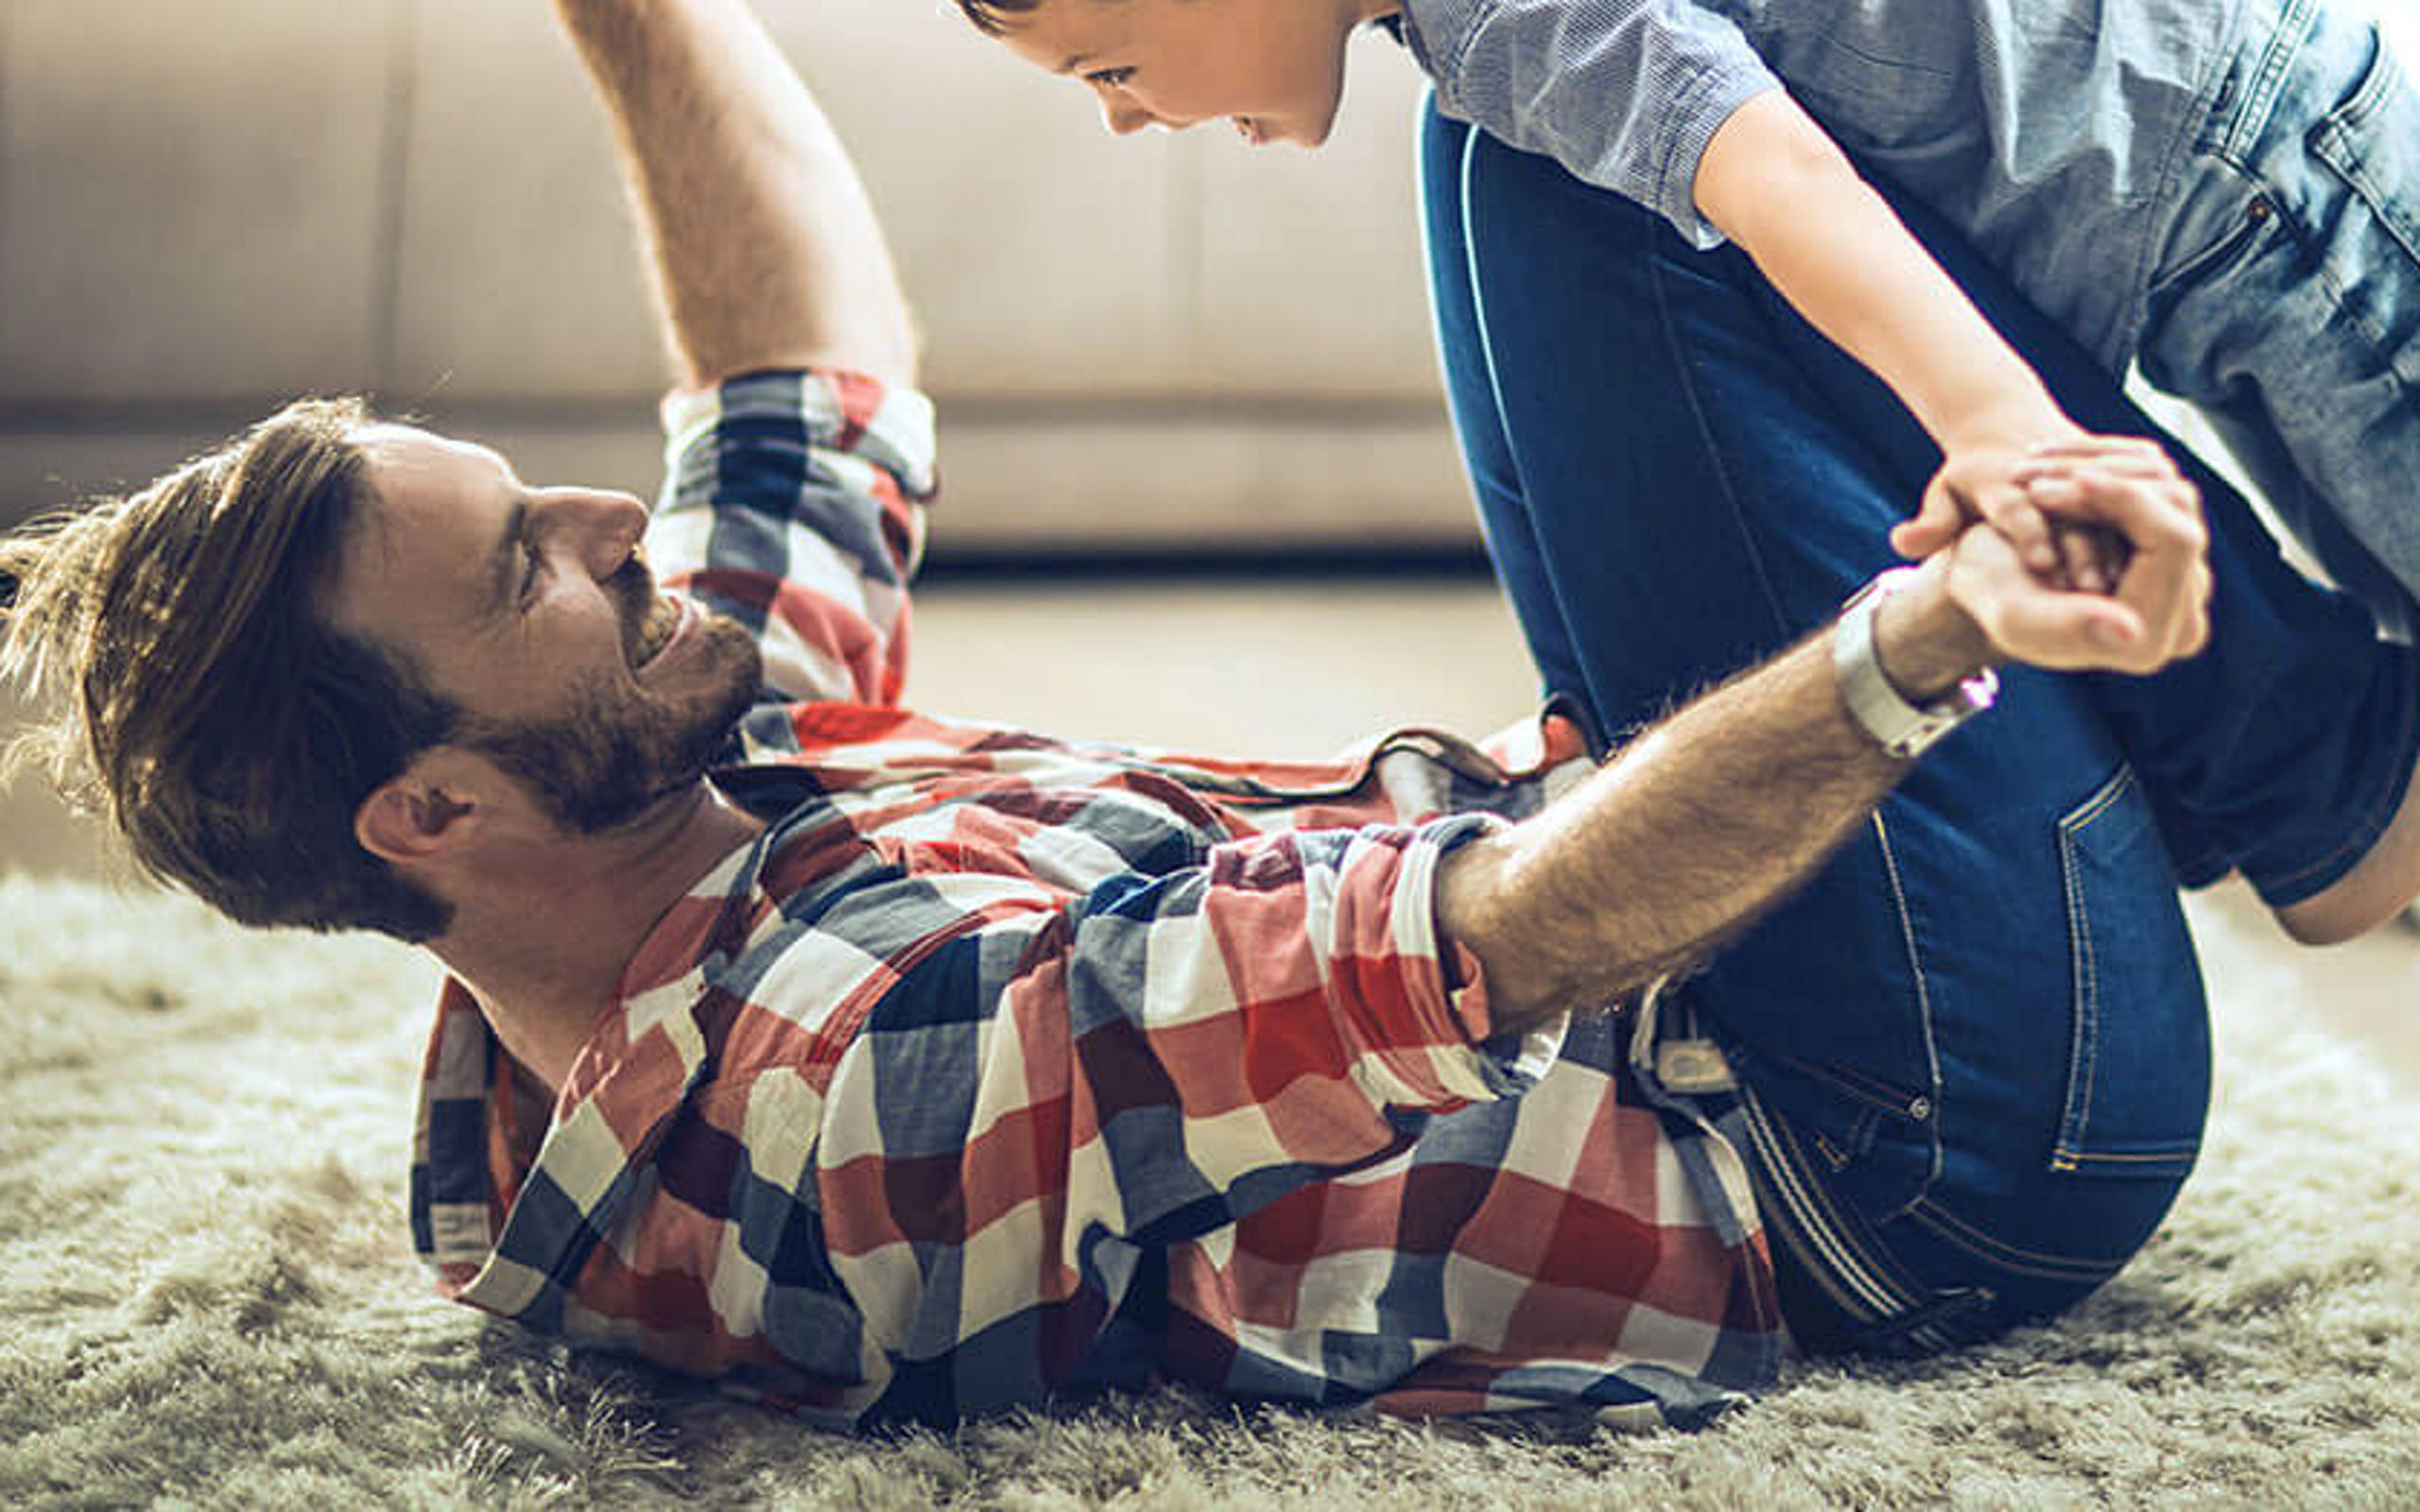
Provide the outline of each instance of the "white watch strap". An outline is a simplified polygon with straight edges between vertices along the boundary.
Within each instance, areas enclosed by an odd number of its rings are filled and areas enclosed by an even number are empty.
[[[1843,703],[1856,721],[1891,755],[1910,760],[1965,720],[1992,706],[1997,691],[1997,676],[1988,668],[1962,681],[1949,694],[1928,705],[1910,704],[1889,680],[1875,651],[1875,615],[1884,598],[1909,585],[1919,570],[1911,566],[1886,570],[1866,584],[1845,605],[1834,635],[1833,662]]]

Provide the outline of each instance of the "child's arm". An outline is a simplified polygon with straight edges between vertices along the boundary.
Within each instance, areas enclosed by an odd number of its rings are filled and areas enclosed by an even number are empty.
[[[1921,557],[1948,544],[1971,519],[1987,520],[2016,544],[2028,565],[2047,572],[2065,566],[2082,587],[2103,587],[2096,555],[2050,525],[2013,477],[2030,447],[2081,436],[2028,365],[1998,336],[1817,123],[1780,90],[1750,98],[1718,129],[1699,163],[1692,190],[1699,212],[1743,249],[1785,298],[1816,327],[1888,384],[1942,448],[1945,457],[1916,515],[1895,527],[1893,545],[1908,556]]]

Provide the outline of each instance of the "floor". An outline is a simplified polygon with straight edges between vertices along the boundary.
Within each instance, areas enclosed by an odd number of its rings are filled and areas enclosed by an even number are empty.
[[[1035,584],[931,584],[920,599],[912,688],[923,708],[1016,722],[1059,733],[1105,736],[1218,752],[1317,757],[1390,724],[1426,723],[1478,735],[1522,717],[1530,706],[1530,676],[1514,630],[1493,589],[1481,581],[1424,579],[1336,585],[1291,581],[1201,585],[1110,580]],[[2299,992],[2288,1008],[2319,1013],[2373,1052],[2409,1096],[2420,1097],[2420,1039],[2405,1018],[2404,1001],[2420,993],[2420,935],[2394,925],[2334,951],[2299,950],[2273,933],[2248,891],[2224,885],[2191,901],[2197,920],[2223,919],[2250,938],[2273,937]],[[0,869],[91,874],[107,867],[91,827],[66,815],[29,781],[0,794]],[[0,696],[0,730],[14,727],[23,710]],[[1037,665],[1034,647],[1051,647],[1047,666]]]

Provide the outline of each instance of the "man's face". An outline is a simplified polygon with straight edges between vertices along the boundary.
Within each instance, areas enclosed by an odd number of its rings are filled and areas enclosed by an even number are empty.
[[[1096,92],[1109,130],[1123,135],[1155,124],[1174,130],[1223,117],[1254,145],[1284,141],[1313,148],[1326,141],[1341,97],[1347,38],[1367,7],[1358,0],[1045,0],[1035,10],[1004,16],[1008,28],[1001,39],[1012,52],[1048,72],[1080,80]]]
[[[485,753],[527,784],[534,799],[565,828],[591,834],[638,816],[654,801],[694,784],[730,727],[751,705],[762,674],[755,642],[740,626],[709,615],[687,597],[660,592],[636,547],[648,515],[627,492],[526,486],[495,452],[402,425],[375,425],[358,432],[373,500],[346,542],[341,569],[324,606],[337,627],[404,654],[437,693],[460,708],[463,723],[455,742]]]

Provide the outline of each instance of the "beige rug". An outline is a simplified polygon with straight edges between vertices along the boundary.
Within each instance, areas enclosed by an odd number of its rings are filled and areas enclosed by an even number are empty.
[[[242,934],[173,899],[0,878],[0,1505],[816,1506],[1597,1506],[1634,1503],[1684,1507],[2201,1505],[2380,1507],[2420,1505],[2420,1118],[2380,1098],[2380,1073],[2308,1023],[2262,947],[2202,919],[2221,1015],[2222,1100],[2206,1165],[2165,1234],[2115,1284],[2074,1316],[1990,1349],[1921,1366],[1800,1373],[1772,1400],[1703,1435],[1524,1439],[1404,1424],[1340,1423],[1166,1396],[887,1442],[827,1438],[652,1375],[572,1358],[433,1298],[407,1250],[401,1196],[412,1082],[432,976],[419,960],[382,942]]]

